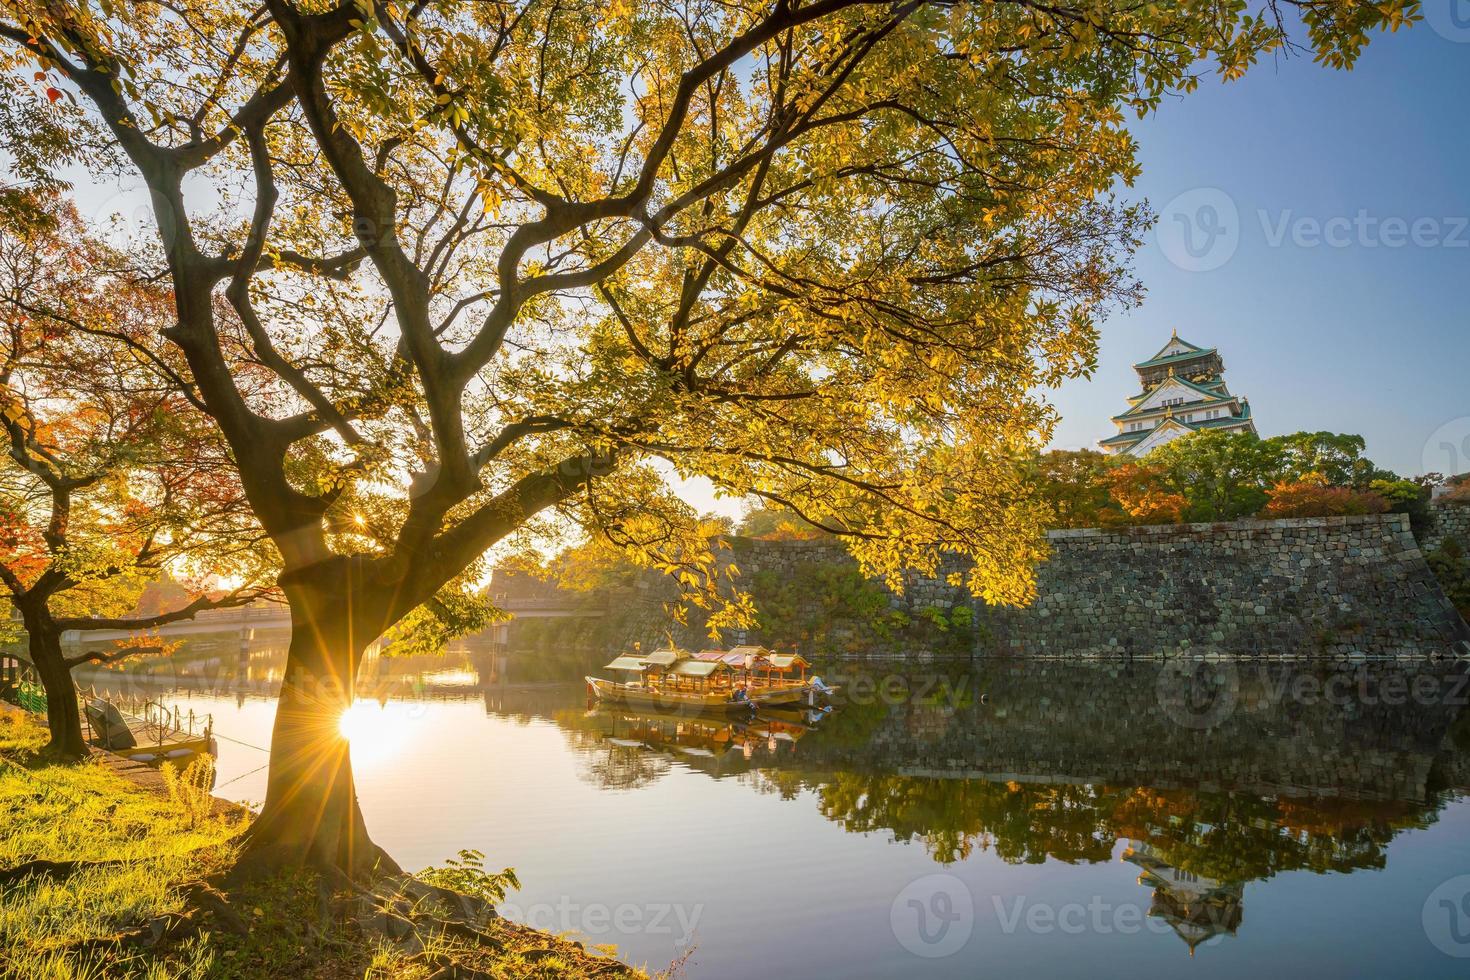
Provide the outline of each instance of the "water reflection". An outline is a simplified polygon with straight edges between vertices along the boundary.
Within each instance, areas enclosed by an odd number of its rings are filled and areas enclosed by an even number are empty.
[[[1118,851],[1152,895],[1148,914],[1167,923],[1191,949],[1218,935],[1235,935],[1243,923],[1245,886],[1289,871],[1346,872],[1385,867],[1389,845],[1402,831],[1427,827],[1467,786],[1464,713],[1465,677],[1461,668],[1376,663],[1327,668],[1277,663],[1204,664],[1178,677],[1189,687],[1228,689],[1230,706],[1199,725],[1196,714],[1180,719],[1176,702],[1217,705],[1219,700],[1176,691],[1163,664],[1033,664],[999,666],[941,678],[909,672],[890,676],[890,689],[901,696],[875,696],[842,705],[831,718],[803,722],[759,719],[750,723],[565,709],[552,716],[583,759],[583,777],[609,790],[639,788],[667,775],[674,765],[715,779],[734,778],[755,792],[814,803],[823,817],[849,832],[920,843],[937,864],[950,865],[987,851],[1009,864],[1108,863]]]
[[[674,902],[703,907],[696,977],[771,975],[974,976],[1090,971],[1106,976],[1167,967],[1188,948],[1211,947],[1193,966],[1207,973],[1279,972],[1297,950],[1310,971],[1450,976],[1456,964],[1425,939],[1420,907],[1438,884],[1470,867],[1470,835],[1435,832],[1438,821],[1470,825],[1470,740],[1463,666],[1377,662],[1323,666],[1303,663],[991,662],[959,669],[825,665],[821,673],[844,688],[840,706],[828,717],[785,715],[738,721],[590,709],[580,684],[519,688],[505,683],[504,665],[458,650],[443,658],[381,659],[369,665],[351,725],[369,828],[406,866],[419,866],[472,846],[519,869],[528,904]],[[260,746],[269,738],[271,679],[285,650],[189,650],[150,683],[173,685],[185,705],[222,696],[242,708],[216,723],[221,735]],[[889,922],[889,906],[914,883],[935,872],[956,876],[974,896],[976,939],[951,959],[916,960]],[[1132,908],[1161,935],[1090,927],[1080,936],[1005,925],[1013,902]],[[607,935],[636,960],[661,965],[678,954],[661,935]],[[261,764],[260,756],[226,741],[221,783]],[[811,940],[816,931],[833,939],[819,956]],[[235,798],[256,799],[246,779]]]

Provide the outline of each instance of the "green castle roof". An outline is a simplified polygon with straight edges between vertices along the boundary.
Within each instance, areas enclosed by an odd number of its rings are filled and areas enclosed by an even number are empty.
[[[1142,369],[1165,365],[1182,363],[1218,353],[1217,348],[1202,348],[1178,337],[1177,330],[1168,342],[1151,358],[1134,365],[1135,369]],[[1186,351],[1165,356],[1164,352],[1176,344],[1186,347]]]
[[[1153,430],[1146,429],[1130,432],[1120,433],[1106,439],[1100,440],[1099,444],[1107,446],[1120,445],[1131,445],[1140,441]]]
[[[1176,415],[1170,415],[1168,419],[1192,431],[1235,426],[1252,421],[1252,412],[1248,402],[1242,400],[1240,413],[1217,418],[1192,422]],[[1155,427],[1120,433],[1100,441],[1099,445],[1112,446],[1129,446],[1139,442],[1159,427]]]
[[[1173,379],[1206,396],[1203,400],[1172,406],[1156,406],[1148,408],[1142,408],[1135,404],[1123,413],[1111,417],[1115,420],[1146,415],[1166,410],[1171,407],[1177,409],[1185,407],[1192,409],[1202,406],[1216,405],[1236,401],[1236,397],[1230,394],[1221,380],[1208,384],[1196,383],[1186,378],[1175,375]],[[1146,392],[1144,397],[1152,393]]]

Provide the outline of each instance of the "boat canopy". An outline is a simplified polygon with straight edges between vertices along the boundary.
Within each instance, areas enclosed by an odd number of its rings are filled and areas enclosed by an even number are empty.
[[[640,658],[646,664],[655,666],[668,667],[681,660],[688,659],[690,655],[687,651],[666,648],[652,652]]]
[[[618,657],[613,661],[605,666],[605,669],[632,671],[642,672],[647,666],[641,658],[631,655],[623,655]]]
[[[805,668],[810,666],[810,662],[797,653],[785,654],[778,654],[772,653],[767,655],[765,659],[775,668],[782,671],[788,671],[797,667]]]
[[[754,645],[744,645],[733,647],[729,653],[738,657],[742,660],[747,656],[752,656],[758,658],[765,658],[769,656],[771,651],[762,646]]]
[[[691,659],[678,662],[665,672],[672,675],[701,678],[708,677],[717,672],[726,671],[730,669],[727,665],[721,662]]]
[[[695,656],[698,661],[719,662],[734,668],[742,668],[745,662],[744,656],[733,651],[711,650],[705,650]]]

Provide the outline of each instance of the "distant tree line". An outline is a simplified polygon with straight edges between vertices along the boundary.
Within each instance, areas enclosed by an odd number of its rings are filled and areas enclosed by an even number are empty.
[[[1430,518],[1428,506],[1433,487],[1447,481],[1440,473],[1406,479],[1366,458],[1362,436],[1327,432],[1301,432],[1263,439],[1252,433],[1202,430],[1164,445],[1140,458],[1111,456],[1088,450],[1059,450],[1038,455],[1032,463],[1031,483],[1050,508],[1053,526],[1066,528],[1327,516],[1345,516],[1392,512],[1409,514],[1416,532],[1423,530]],[[1470,500],[1470,484],[1459,478],[1450,495]]]

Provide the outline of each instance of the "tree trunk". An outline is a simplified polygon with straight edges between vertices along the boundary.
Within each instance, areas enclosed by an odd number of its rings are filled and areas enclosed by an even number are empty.
[[[70,669],[65,662],[61,647],[61,635],[48,611],[43,608],[21,608],[22,616],[28,635],[28,650],[47,698],[47,718],[50,737],[46,750],[49,754],[69,759],[77,759],[86,756],[88,750],[82,734],[78,696]]]
[[[274,868],[305,865],[335,869],[357,879],[376,870],[397,872],[397,866],[370,840],[358,802],[347,740],[340,732],[341,715],[351,706],[356,675],[363,651],[376,636],[366,636],[355,626],[354,605],[364,602],[336,562],[281,583],[290,603],[292,632],[272,737],[267,793],[262,811],[250,829],[241,865]]]

